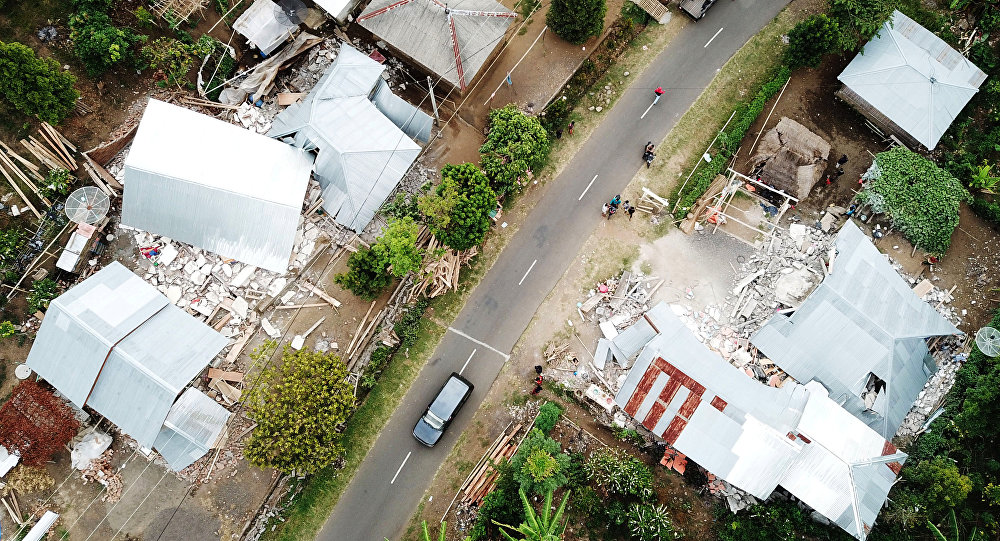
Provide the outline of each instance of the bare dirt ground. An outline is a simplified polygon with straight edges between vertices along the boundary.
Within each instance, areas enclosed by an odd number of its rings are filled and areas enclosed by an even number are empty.
[[[794,73],[784,93],[766,104],[764,112],[748,131],[737,159],[737,170],[749,173],[747,161],[753,152],[752,146],[759,133],[773,128],[783,116],[793,119],[828,141],[832,147],[825,176],[834,172],[836,160],[842,155],[849,156],[844,175],[828,186],[822,179],[788,217],[796,216],[805,224],[811,225],[817,222],[823,210],[830,205],[848,207],[860,187],[857,181],[873,162],[873,154],[886,150],[889,146],[866,126],[862,116],[833,94],[840,86],[836,78],[853,57],[828,56],[818,69],[801,69]],[[994,271],[1000,264],[1000,249],[995,230],[964,205],[961,210],[959,227],[954,232],[950,249],[931,273],[928,266],[921,277],[931,279],[935,286],[946,290],[956,285],[953,306],[967,311],[960,329],[967,333],[973,333],[991,319],[993,312],[1000,303],[1000,294],[993,291],[1000,283],[1000,275]],[[875,242],[876,246],[898,263],[911,275],[919,273],[927,255],[918,249],[911,258],[913,246],[897,231]],[[866,224],[869,229],[877,223],[874,219]],[[888,224],[881,220],[883,229]]]

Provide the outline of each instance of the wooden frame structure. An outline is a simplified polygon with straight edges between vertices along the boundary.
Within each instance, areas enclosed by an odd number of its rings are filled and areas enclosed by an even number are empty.
[[[713,197],[711,203],[707,205],[703,220],[715,219],[712,234],[718,230],[720,224],[730,220],[756,233],[764,233],[766,239],[774,236],[775,231],[784,229],[777,225],[786,211],[800,200],[780,190],[762,183],[731,168],[727,168],[728,174],[728,182],[721,192]],[[759,202],[765,202],[770,205],[771,201],[765,199],[758,194],[759,190],[766,190],[783,198],[783,202],[778,208],[778,214],[772,219],[764,220],[771,228],[765,232],[758,227],[747,223],[732,215],[727,213],[737,193],[741,193]],[[752,245],[752,243],[735,234],[729,233],[733,237]]]
[[[180,23],[185,22],[194,12],[205,8],[208,0],[154,0],[150,9],[158,16],[166,20],[171,24],[172,28],[176,28]],[[169,13],[172,20],[166,19]]]

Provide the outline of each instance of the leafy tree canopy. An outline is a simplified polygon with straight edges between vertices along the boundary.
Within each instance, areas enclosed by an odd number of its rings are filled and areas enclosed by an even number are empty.
[[[490,180],[495,192],[499,195],[518,190],[526,184],[532,171],[541,168],[546,162],[550,148],[550,141],[546,132],[537,118],[529,116],[518,109],[516,105],[511,104],[499,109],[491,110],[489,114],[489,134],[480,149],[482,170]]]
[[[495,208],[497,199],[486,175],[473,164],[466,163],[459,165],[447,165],[442,168],[442,181],[432,194],[419,198],[418,206],[427,219],[428,225],[432,233],[446,245],[456,250],[466,250],[481,243],[491,226],[489,212]]]
[[[958,180],[929,160],[901,146],[876,155],[877,171],[873,171],[874,177],[858,198],[864,202],[881,201],[881,206],[904,235],[919,248],[935,254],[945,254],[950,244],[952,234],[959,221],[959,208],[962,201],[971,202],[971,196]]]
[[[909,485],[910,490],[921,495],[920,502],[921,506],[929,511],[931,515],[940,515],[950,508],[963,503],[973,487],[970,479],[960,473],[955,462],[945,457],[936,457],[930,460],[923,460],[913,468],[906,469],[903,476]]]
[[[803,66],[814,67],[819,65],[824,55],[833,50],[840,38],[840,31],[838,23],[830,18],[824,13],[812,16],[797,24],[789,33],[789,44],[785,51],[784,60],[790,69],[796,69]]]
[[[605,0],[553,0],[546,15],[546,24],[560,37],[574,44],[580,44],[593,36],[599,36],[603,29],[605,16],[607,8]]]
[[[876,35],[882,24],[888,20],[896,7],[897,0],[831,0],[830,15],[838,24],[840,31],[838,38],[838,48],[842,51],[852,51],[857,48],[860,42],[867,40]]]
[[[353,386],[347,382],[348,370],[337,354],[317,352],[306,348],[296,351],[285,345],[280,364],[269,366],[262,375],[259,384],[251,388],[246,400],[248,416],[257,423],[244,448],[244,454],[251,463],[263,468],[273,468],[289,474],[310,474],[330,465],[342,456],[338,426],[346,421],[354,408]],[[262,358],[270,355],[276,347],[276,342],[269,341],[253,353]]]
[[[24,114],[37,117],[41,120],[56,124],[60,122],[72,111],[79,94],[73,87],[76,81],[72,74],[63,70],[57,62],[51,59],[37,57],[33,50],[19,43],[8,43],[0,42],[0,101],[5,101]]]
[[[389,220],[377,242],[372,246],[372,250],[380,260],[385,261],[387,269],[393,276],[402,277],[412,271],[419,269],[422,259],[422,251],[416,247],[419,227],[411,217]]]
[[[570,457],[561,452],[561,445],[556,441],[548,437],[535,427],[529,433],[510,462],[515,478],[520,485],[521,490],[541,494],[554,490],[566,484],[567,480],[566,471],[569,467]]]

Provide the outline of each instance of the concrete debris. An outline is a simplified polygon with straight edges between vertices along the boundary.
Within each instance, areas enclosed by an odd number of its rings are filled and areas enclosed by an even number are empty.
[[[935,411],[942,407],[945,397],[955,382],[956,374],[967,358],[969,349],[971,345],[971,339],[964,336],[946,336],[933,343],[932,354],[938,368],[925,385],[897,432],[896,437],[904,438],[918,435],[928,429],[925,425]]]

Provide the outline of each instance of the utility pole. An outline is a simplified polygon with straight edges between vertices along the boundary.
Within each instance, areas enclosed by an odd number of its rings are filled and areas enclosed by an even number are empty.
[[[436,99],[434,94],[434,90],[432,78],[429,76],[427,76],[427,80],[429,87],[429,94],[431,99],[434,118],[436,124],[439,120],[438,112],[436,104]]]

